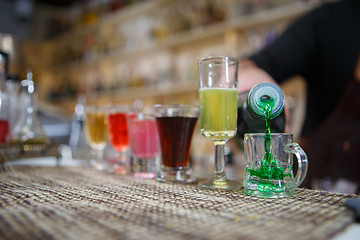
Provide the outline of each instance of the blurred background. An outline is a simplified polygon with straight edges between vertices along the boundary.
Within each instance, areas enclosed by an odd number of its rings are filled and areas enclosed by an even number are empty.
[[[271,43],[288,24],[301,15],[325,1],[318,0],[131,0],[0,0],[0,50],[9,54],[8,81],[19,81],[26,78],[27,69],[32,69],[39,107],[39,117],[45,131],[53,140],[61,144],[68,143],[71,132],[71,122],[75,112],[75,106],[79,101],[89,103],[107,103],[111,102],[133,104],[136,99],[141,100],[146,112],[154,103],[177,103],[198,104],[197,59],[213,55],[226,55],[232,57],[243,57]],[[302,79],[296,77],[281,85],[292,113],[289,125],[290,131],[298,137],[302,125],[306,92]],[[202,137],[199,129],[195,134],[193,141],[197,146],[193,152],[193,156],[203,158],[205,153],[213,154],[213,147],[211,142]]]

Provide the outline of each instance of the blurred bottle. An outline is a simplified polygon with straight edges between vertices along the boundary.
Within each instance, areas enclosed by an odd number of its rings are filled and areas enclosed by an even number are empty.
[[[20,108],[20,115],[18,120],[12,130],[12,137],[13,141],[17,142],[21,142],[27,144],[50,144],[50,139],[44,132],[40,123],[38,119],[37,112],[38,112],[36,95],[35,94],[35,86],[33,80],[33,75],[30,69],[27,73],[27,79],[21,81],[20,86],[19,104]]]
[[[72,151],[72,157],[78,159],[90,159],[92,158],[91,151],[91,147],[87,144],[84,127],[85,117],[85,110],[86,97],[83,95],[79,95],[77,103],[75,107],[75,111],[72,117],[71,130],[69,141],[69,145]]]
[[[19,118],[20,114],[20,110],[19,98],[20,84],[16,75],[14,75],[8,74],[6,85],[7,89],[7,93],[9,102],[9,122],[10,132],[12,132],[12,130],[15,126],[16,122]]]
[[[244,133],[265,133],[266,128],[265,119],[265,113],[261,105],[261,99],[266,98],[274,98],[274,105],[270,116],[271,122],[270,128],[272,132],[284,132],[285,128],[284,100],[283,91],[276,85],[271,83],[260,83],[255,86],[251,89],[249,93],[243,93],[239,95],[238,102],[238,123],[237,134],[240,139],[243,139]]]
[[[5,143],[8,139],[10,135],[9,126],[9,101],[7,91],[6,83],[7,73],[8,60],[8,56],[5,52],[0,52],[0,143]]]

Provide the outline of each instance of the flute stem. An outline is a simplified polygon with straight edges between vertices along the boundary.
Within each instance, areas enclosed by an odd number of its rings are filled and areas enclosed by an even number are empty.
[[[215,143],[215,172],[214,172],[216,180],[217,179],[226,177],[225,170],[225,163],[224,148],[224,144],[222,143]]]

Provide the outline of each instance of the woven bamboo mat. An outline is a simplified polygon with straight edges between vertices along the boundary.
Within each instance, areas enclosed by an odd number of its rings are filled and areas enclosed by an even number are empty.
[[[343,206],[344,200],[354,196],[298,189],[293,197],[279,200],[263,199],[247,196],[241,191],[211,191],[198,189],[195,185],[182,185],[158,183],[154,180],[139,180],[128,177],[107,174],[84,168],[67,168],[15,167],[12,171],[0,172],[0,239],[170,239],[278,239],[328,239],[344,229],[352,220],[350,213]]]

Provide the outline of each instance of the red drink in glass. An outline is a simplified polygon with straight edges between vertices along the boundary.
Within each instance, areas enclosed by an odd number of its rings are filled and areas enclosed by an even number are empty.
[[[110,141],[115,150],[120,152],[124,151],[128,148],[129,142],[128,130],[127,126],[126,113],[110,113],[107,118],[108,122],[108,126],[109,136]]]
[[[0,119],[0,143],[5,143],[9,133],[9,125],[8,120],[6,120]]]

